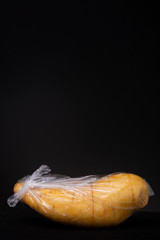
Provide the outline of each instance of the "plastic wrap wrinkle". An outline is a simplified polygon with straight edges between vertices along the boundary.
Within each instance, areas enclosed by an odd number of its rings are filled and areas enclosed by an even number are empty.
[[[41,167],[34,172],[31,176],[27,176],[19,180],[18,182],[24,182],[23,187],[10,197],[8,198],[7,202],[10,207],[15,207],[17,204],[27,191],[34,188],[37,189],[51,188],[56,189],[63,189],[67,190],[71,192],[75,192],[76,191],[80,193],[81,191],[76,188],[92,183],[98,179],[99,178],[94,175],[87,176],[76,178],[72,178],[68,176],[58,175],[59,174],[45,176],[45,175],[50,173],[51,169],[46,165],[42,165]]]

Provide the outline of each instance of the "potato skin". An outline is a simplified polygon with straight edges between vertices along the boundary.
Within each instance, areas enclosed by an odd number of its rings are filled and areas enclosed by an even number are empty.
[[[60,189],[31,189],[27,192],[25,194],[21,200],[35,210],[41,214],[55,221],[86,227],[108,227],[118,225],[129,217],[135,212],[147,205],[149,197],[149,189],[148,185],[145,180],[138,176],[134,174],[130,173],[119,173],[115,174],[108,175],[93,183],[82,187],[78,187],[78,191],[68,191]],[[23,182],[18,182],[14,187],[14,192],[16,192],[23,186]]]

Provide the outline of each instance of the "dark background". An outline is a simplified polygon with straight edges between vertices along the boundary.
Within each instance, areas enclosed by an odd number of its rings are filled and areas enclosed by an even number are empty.
[[[38,8],[20,7],[8,7],[3,10],[3,18],[1,24],[1,60],[0,102],[1,116],[0,128],[1,162],[1,207],[10,210],[6,203],[7,198],[12,194],[13,185],[24,176],[30,174],[42,164],[50,165],[53,173],[58,173],[73,176],[82,176],[92,174],[107,174],[118,171],[135,173],[143,177],[149,182],[155,193],[145,210],[150,211],[160,211],[159,198],[159,155],[158,140],[159,125],[157,114],[159,109],[158,100],[159,89],[157,85],[158,73],[157,54],[159,46],[157,41],[158,25],[158,7],[154,1],[148,5],[127,3],[123,1],[111,1],[104,5],[98,4],[61,4],[50,7],[39,6]]]

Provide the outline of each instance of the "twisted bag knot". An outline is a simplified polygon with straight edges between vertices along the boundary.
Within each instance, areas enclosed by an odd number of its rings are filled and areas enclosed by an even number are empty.
[[[46,165],[42,165],[41,167],[34,172],[33,173],[32,175],[29,175],[19,180],[18,182],[22,182],[24,183],[22,187],[14,194],[10,197],[8,198],[7,202],[10,207],[15,207],[20,200],[30,188],[36,188],[39,184],[43,182],[45,178],[44,175],[49,173],[52,170]]]

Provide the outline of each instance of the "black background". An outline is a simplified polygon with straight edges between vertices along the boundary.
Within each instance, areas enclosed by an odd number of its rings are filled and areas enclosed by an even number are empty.
[[[112,1],[105,4],[57,4],[51,7],[40,6],[35,8],[23,7],[9,7],[4,9],[1,30],[1,79],[0,83],[1,117],[0,129],[1,161],[1,175],[2,179],[1,196],[1,206],[11,214],[5,200],[12,194],[13,186],[17,180],[26,175],[30,174],[42,164],[50,165],[53,173],[58,173],[73,176],[82,176],[92,174],[106,174],[114,172],[133,172],[143,177],[149,182],[155,193],[145,210],[150,211],[160,211],[159,198],[159,154],[158,141],[159,123],[157,117],[159,107],[158,102],[158,64],[157,59],[159,46],[157,38],[158,28],[158,7],[154,1],[149,5],[130,3],[122,1]]]

